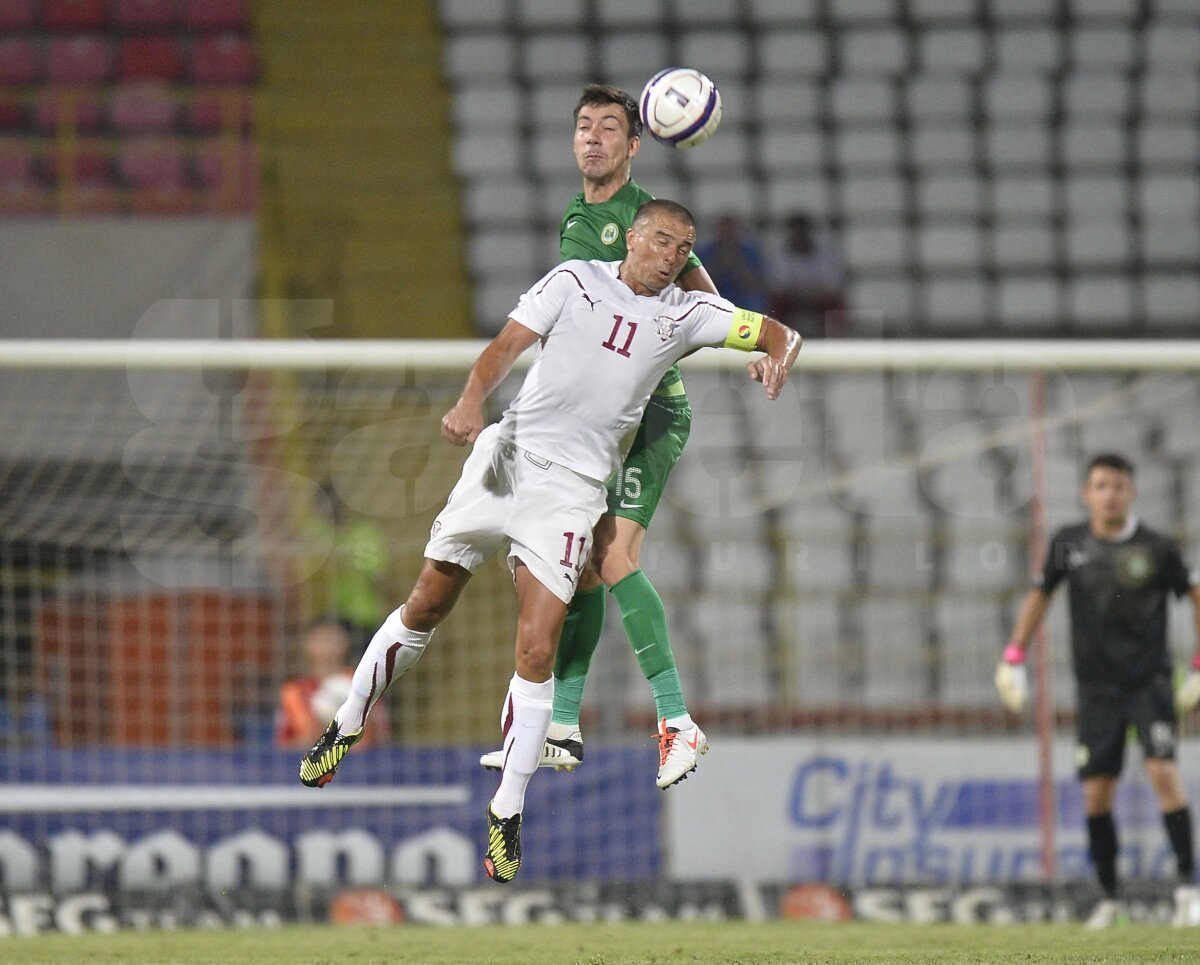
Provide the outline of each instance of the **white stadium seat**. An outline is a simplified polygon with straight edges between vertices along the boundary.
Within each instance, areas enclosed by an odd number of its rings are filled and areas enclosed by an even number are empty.
[[[986,46],[984,34],[979,29],[967,27],[929,29],[921,34],[918,49],[918,61],[922,69],[929,71],[942,71],[954,73],[973,73],[982,70],[985,62]]]
[[[987,307],[987,286],[980,278],[964,278],[940,279],[935,277],[927,281],[925,287],[927,307],[926,320],[932,330],[937,333],[964,333],[983,329]]]
[[[1106,26],[1078,27],[1070,33],[1071,62],[1079,66],[1089,68],[1125,69],[1133,65],[1137,58],[1136,34],[1124,27]],[[1133,6],[1122,1],[1122,5],[1132,10]]]
[[[745,75],[751,62],[749,43],[739,32],[724,30],[720,31],[689,31],[678,38],[679,55],[683,64],[694,65],[713,80],[719,90],[727,78],[740,78]]]
[[[1066,245],[1068,261],[1073,268],[1092,268],[1099,267],[1118,268],[1130,259],[1132,244],[1128,222],[1124,220],[1086,218],[1082,220],[1071,222],[1066,233]]]
[[[524,26],[534,29],[561,27],[573,27],[581,22],[586,11],[584,0],[517,0],[517,17]]]
[[[505,35],[480,34],[447,37],[443,51],[444,62],[447,76],[458,83],[472,79],[499,78],[507,79],[512,76],[515,63],[514,46]]]
[[[760,40],[759,59],[766,76],[814,75],[824,73],[828,66],[828,56],[826,40],[823,34],[816,30],[791,30],[782,29],[765,34]]]
[[[658,65],[666,66],[669,59],[669,45],[667,36],[658,33],[643,31],[620,31],[603,37],[600,52],[600,61],[606,75],[611,76],[626,74],[643,77],[643,84],[653,73]],[[642,87],[628,91],[637,98]]]
[[[1006,72],[1022,72],[1032,70],[1054,70],[1062,65],[1061,41],[1057,30],[1047,27],[1013,27],[997,31],[993,43],[1000,69]]]
[[[1097,278],[1077,277],[1068,283],[1069,310],[1076,323],[1083,323],[1090,326],[1111,328],[1115,331],[1127,330],[1129,319],[1133,311],[1132,289],[1123,279],[1106,277]]]
[[[911,116],[921,119],[952,119],[965,120],[973,114],[975,108],[970,84],[964,78],[944,75],[919,73],[908,78],[905,87],[905,94],[908,111]]]
[[[992,249],[997,267],[1002,272],[1016,268],[1037,267],[1047,265],[1053,260],[1056,244],[1054,231],[1048,222],[1040,224],[1024,224],[1020,225],[1004,224],[997,225],[992,237]]]
[[[993,118],[1026,120],[1031,119],[1040,121],[1049,118],[1053,105],[1053,91],[1049,77],[1024,72],[999,74],[987,78],[983,87],[984,103],[989,116]]]
[[[874,75],[885,75],[892,76],[904,73],[909,64],[909,42],[903,31],[897,28],[857,29],[845,32],[840,40],[841,65],[851,76]]]

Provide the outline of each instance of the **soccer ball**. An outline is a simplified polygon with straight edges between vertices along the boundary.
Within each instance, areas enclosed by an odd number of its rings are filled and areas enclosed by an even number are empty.
[[[718,89],[706,75],[691,68],[669,68],[659,72],[646,83],[640,98],[640,114],[646,129],[655,140],[676,148],[691,148],[706,140],[715,132],[721,121],[722,103]]]

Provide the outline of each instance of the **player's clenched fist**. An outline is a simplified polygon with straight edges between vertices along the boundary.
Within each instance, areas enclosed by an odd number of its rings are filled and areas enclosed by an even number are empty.
[[[443,416],[441,422],[441,434],[446,441],[454,445],[461,446],[474,442],[484,426],[482,407],[465,405],[461,400]]]
[[[995,684],[1003,703],[1010,712],[1018,714],[1023,710],[1028,697],[1028,683],[1026,669],[1024,662],[1025,656],[1023,648],[1011,643],[1005,650],[1002,659],[995,672]]]

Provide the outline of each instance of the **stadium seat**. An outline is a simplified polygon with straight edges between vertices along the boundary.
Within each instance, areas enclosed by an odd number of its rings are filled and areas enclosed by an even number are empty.
[[[205,203],[210,210],[223,213],[252,212],[256,206],[258,179],[253,141],[243,139],[231,146],[224,137],[206,139],[196,148],[195,167],[197,179],[206,192]]]
[[[992,680],[1001,644],[1010,630],[1011,614],[991,593],[938,593],[933,608],[933,627],[937,637],[937,649],[944,672],[939,677],[938,703],[944,707],[983,710],[998,706],[996,693]]]
[[[910,144],[913,159],[920,169],[927,172],[945,168],[967,168],[975,162],[975,137],[972,131],[961,126],[939,121],[928,125],[923,124],[914,130]]]
[[[761,81],[750,89],[759,124],[765,129],[775,125],[795,127],[815,121],[821,112],[822,92],[817,83],[807,79],[776,79]]]
[[[984,209],[984,184],[979,178],[962,174],[947,173],[923,178],[917,183],[917,202],[919,211],[926,216],[951,215],[975,218],[982,214]]]
[[[1200,280],[1192,275],[1168,274],[1150,274],[1144,280],[1143,287],[1144,307],[1148,317],[1155,325],[1168,326],[1175,325],[1184,330],[1187,326],[1194,325],[1196,319],[1200,317]]]
[[[939,226],[926,223],[918,231],[916,238],[918,259],[926,271],[936,273],[938,269],[951,268],[975,271],[980,267],[982,255],[981,235],[975,224]]]
[[[27,125],[27,111],[24,99],[15,92],[0,89],[0,132],[12,132],[24,129]]]
[[[773,176],[764,185],[765,190],[766,210],[773,212],[787,212],[799,210],[807,211],[820,218],[827,215],[831,201],[832,192],[829,184],[822,179],[818,173],[811,176]]]
[[[862,706],[870,708],[893,709],[926,706],[929,699],[928,612],[924,604],[908,599],[898,600],[873,597],[862,600],[853,608],[857,613],[863,658],[859,671],[865,679],[859,693]]]
[[[108,42],[97,35],[81,35],[71,36],[52,36],[48,43],[46,69],[47,78],[53,83],[64,84],[99,84],[107,80],[111,72],[112,52]]]
[[[888,268],[904,263],[910,249],[910,239],[907,231],[902,227],[885,225],[852,225],[845,232],[843,238],[844,253],[847,263],[863,270],[870,268]]]
[[[605,27],[616,26],[627,28],[632,25],[653,23],[659,19],[660,14],[655,5],[646,3],[642,0],[598,0],[595,13],[598,19]]]
[[[1158,70],[1151,66],[1140,79],[1138,89],[1140,109],[1148,119],[1157,120],[1175,118],[1191,120],[1200,109],[1200,76],[1194,71],[1187,72],[1181,69]]]
[[[1142,254],[1149,262],[1172,266],[1177,272],[1180,252],[1200,251],[1200,228],[1193,214],[1160,210],[1151,210],[1144,214],[1140,233]]]
[[[211,133],[232,129],[242,134],[248,134],[253,126],[254,102],[251,93],[242,87],[232,86],[228,87],[193,87],[189,93],[185,110],[186,127],[195,133]]]
[[[1145,32],[1145,54],[1146,62],[1157,67],[1170,65],[1185,69],[1195,70],[1197,52],[1200,48],[1200,27],[1193,18],[1190,22],[1179,21],[1152,23]]]
[[[1103,120],[1123,118],[1128,112],[1132,98],[1132,87],[1125,77],[1105,74],[1076,72],[1066,80],[1063,86],[1064,103],[1068,114],[1072,119],[1083,118]]]
[[[867,75],[881,75],[892,76],[902,74],[909,68],[909,40],[899,28],[859,28],[846,31],[840,39],[840,59],[843,70],[852,77]]]
[[[780,603],[778,631],[786,648],[784,690],[783,698],[788,706],[806,710],[843,710],[848,692],[852,689],[848,684],[845,666],[852,656],[842,644],[847,634],[843,632],[840,600],[827,594],[805,595]]]
[[[1048,222],[1043,224],[998,225],[993,233],[992,250],[996,268],[1003,273],[1016,269],[1044,266],[1054,259],[1056,240],[1054,231]]]
[[[536,268],[539,261],[540,246],[538,238],[532,231],[518,229],[509,225],[495,231],[481,231],[469,241],[472,257],[472,264],[491,273],[513,273],[526,272],[528,278],[534,279],[544,273]]]
[[[993,166],[999,169],[1023,169],[1044,167],[1050,163],[1052,151],[1051,133],[1042,124],[1023,122],[993,125],[986,131],[985,146],[987,158]]]
[[[895,91],[893,84],[885,79],[849,77],[834,82],[830,87],[831,107],[840,124],[849,125],[891,121],[896,115]]]
[[[1077,277],[1068,282],[1068,303],[1070,315],[1077,325],[1084,324],[1094,329],[1107,328],[1115,333],[1128,331],[1128,320],[1133,312],[1133,291],[1124,279],[1111,277]]]
[[[589,80],[587,70],[589,43],[586,37],[573,35],[533,35],[524,38],[520,45],[518,55],[521,73],[536,84],[545,81],[575,81],[580,87]]]
[[[460,87],[454,99],[453,110],[454,123],[459,127],[477,129],[490,127],[509,128],[519,125],[527,106],[527,101],[519,92],[515,85],[487,84]],[[563,101],[559,106],[557,127],[564,145],[569,148],[570,126],[570,101]]]
[[[152,137],[126,139],[118,148],[117,169],[124,182],[135,188],[181,187],[185,180],[185,153],[181,142],[175,139]]]
[[[615,76],[623,74],[645,74],[649,65],[666,64],[669,59],[668,54],[669,46],[666,37],[653,33],[623,32],[614,33],[604,38],[600,48],[600,63],[606,76]],[[640,90],[632,90],[636,97]]]
[[[867,128],[840,128],[834,138],[834,156],[843,169],[852,169],[877,171],[898,169],[900,159],[900,140],[896,131],[873,125]]]
[[[1132,241],[1127,221],[1093,217],[1071,223],[1066,233],[1066,247],[1068,263],[1075,271],[1096,268],[1119,268],[1127,263],[1132,253]]]
[[[126,32],[135,32],[146,31],[161,32],[175,26],[177,14],[177,0],[113,0],[111,7],[111,18],[114,25]]]
[[[225,30],[248,31],[250,26],[250,0],[182,0],[181,21],[184,26],[197,30],[221,31]]]
[[[183,53],[179,42],[174,36],[129,37],[121,42],[118,55],[118,78],[123,81],[139,81],[146,80],[177,81],[183,76]]]
[[[792,30],[783,29],[764,35],[760,41],[759,59],[766,77],[781,78],[798,75],[822,75],[828,70],[829,54],[826,37],[817,30]]]
[[[443,60],[447,75],[460,83],[471,80],[478,81],[490,78],[508,79],[515,76],[515,47],[506,36],[473,35],[451,36],[443,47]]]
[[[39,48],[31,40],[24,38],[0,38],[0,84],[8,86],[28,86],[38,78],[40,66]]]
[[[1056,30],[1050,27],[1035,26],[1029,27],[1022,26],[998,30],[993,36],[993,47],[1000,69],[1006,72],[1022,73],[1029,71],[1052,71],[1062,63],[1062,43]]]
[[[756,599],[727,600],[707,593],[694,603],[696,635],[704,641],[704,664],[710,675],[710,686],[704,688],[693,685],[689,695],[693,703],[709,707],[743,708],[758,709],[763,704],[763,694],[769,694],[773,689],[769,668],[767,631],[763,623],[764,611]],[[681,668],[687,667],[688,662],[681,659]]]
[[[53,198],[47,189],[34,181],[0,181],[0,214],[6,218],[29,217],[39,217],[50,213],[53,208]]]
[[[1044,121],[1050,117],[1053,104],[1053,91],[1048,77],[1025,73],[1015,74],[998,74],[985,79],[983,91],[986,110],[990,118]]]
[[[106,0],[42,0],[42,22],[45,27],[54,30],[85,31],[99,29],[105,25],[107,17]]]
[[[195,82],[205,84],[250,84],[256,79],[258,67],[257,52],[254,42],[251,38],[235,34],[221,34],[199,39],[193,46],[191,60],[191,76]]]
[[[759,139],[760,160],[766,169],[777,175],[814,171],[823,164],[825,149],[825,139],[820,131],[807,126],[793,129],[764,130]]]
[[[917,74],[908,78],[904,87],[907,108],[910,115],[925,122],[929,119],[940,120],[945,123],[951,120],[961,121],[971,116],[975,109],[971,87],[965,78],[939,74]]]
[[[0,36],[6,32],[22,30],[34,25],[36,18],[36,9],[35,0],[0,0]]]
[[[853,220],[889,220],[903,216],[908,204],[906,183],[900,176],[888,173],[864,174],[848,172],[840,181],[842,209]]]
[[[171,131],[175,125],[179,107],[176,96],[168,86],[155,82],[122,85],[113,91],[109,101],[109,114],[111,127],[118,133],[132,134],[165,133]]]
[[[78,142],[73,152],[53,147],[45,153],[42,159],[43,170],[48,180],[54,183],[61,184],[70,179],[79,184],[91,184],[104,187],[111,186],[111,162],[110,153],[102,143],[89,139]]]
[[[743,78],[747,73],[751,60],[751,46],[739,31],[688,31],[679,40],[679,56],[683,64],[704,64],[704,70],[723,91],[723,82]]]
[[[917,61],[923,70],[963,74],[979,73],[984,67],[987,48],[986,39],[982,31],[975,27],[956,27],[934,27],[922,32],[919,39],[917,51]]]
[[[17,139],[7,139],[0,143],[0,185],[29,183],[34,180],[34,154],[31,148]]]
[[[40,89],[36,95],[33,113],[35,126],[42,131],[51,132],[59,130],[71,123],[76,131],[84,133],[95,133],[103,126],[105,115],[100,93],[96,90],[83,87],[64,87],[48,86]]]
[[[999,285],[998,309],[1001,323],[1008,329],[1017,330],[1023,327],[1044,327],[1058,323],[1062,306],[1062,288],[1053,278],[1039,274],[1001,278]]]
[[[464,30],[486,30],[499,28],[505,20],[506,12],[504,8],[492,5],[480,4],[474,0],[438,0],[437,7],[439,17],[442,24],[451,31]]]
[[[1079,27],[1072,31],[1069,38],[1072,64],[1089,69],[1096,68],[1117,71],[1128,69],[1135,64],[1138,56],[1135,33],[1124,27],[1104,26]]]
[[[984,332],[987,318],[989,297],[987,284],[979,278],[935,278],[926,281],[925,292],[927,310],[925,318],[934,334],[980,334]]]
[[[1191,165],[1200,154],[1200,134],[1194,124],[1176,120],[1149,120],[1138,129],[1136,135],[1136,151],[1138,163],[1144,168],[1171,167]]]

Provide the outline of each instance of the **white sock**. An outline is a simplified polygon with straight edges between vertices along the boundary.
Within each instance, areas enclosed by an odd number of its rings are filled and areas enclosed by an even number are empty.
[[[421,656],[434,631],[420,632],[409,629],[402,621],[403,605],[390,614],[373,636],[353,675],[350,694],[334,716],[342,733],[352,733],[364,726],[369,711],[389,685],[409,670]]]
[[[675,728],[682,732],[690,729],[696,725],[688,713],[677,717],[666,718],[666,728]]]
[[[525,792],[530,779],[537,768],[548,731],[553,707],[554,684],[553,677],[542,683],[531,682],[515,674],[511,680],[502,715],[504,761],[500,785],[492,802],[493,811],[500,817],[509,817],[523,810]]]

